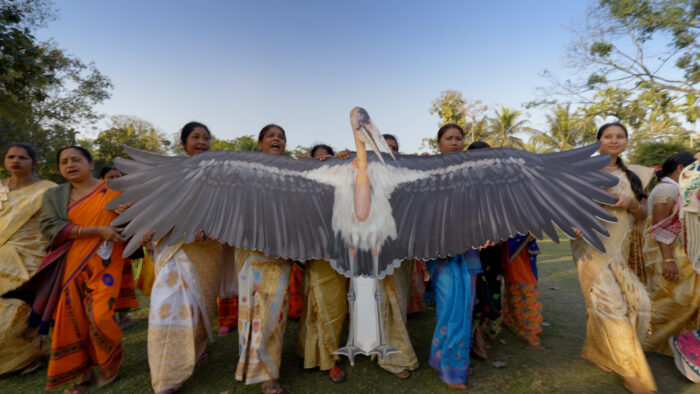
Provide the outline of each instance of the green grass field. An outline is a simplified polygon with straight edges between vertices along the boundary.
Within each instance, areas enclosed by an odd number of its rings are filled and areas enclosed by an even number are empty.
[[[473,360],[473,373],[468,383],[469,391],[488,393],[625,393],[621,378],[601,370],[578,357],[585,338],[585,308],[574,265],[570,255],[568,241],[558,245],[548,240],[540,243],[539,276],[544,308],[544,321],[549,323],[542,335],[543,350],[529,350],[509,331],[505,328],[498,340],[492,341],[488,361]],[[329,392],[352,393],[455,393],[443,384],[434,370],[428,366],[427,362],[434,321],[434,309],[409,315],[408,323],[411,339],[422,366],[408,379],[401,380],[384,371],[366,357],[360,356],[352,368],[346,360],[342,364],[348,375],[347,382],[337,385],[332,383],[325,373],[314,370],[304,370],[302,360],[294,353],[298,326],[293,321],[287,326],[280,381],[288,393],[322,393]],[[237,360],[237,337],[235,332],[209,345],[210,361],[205,367],[199,368],[181,389],[181,393],[260,393],[260,385],[246,386],[234,379],[235,364]],[[125,360],[115,384],[101,390],[92,387],[88,392],[123,393],[152,393],[146,349],[148,298],[140,298],[141,308],[131,313],[136,325],[124,333]],[[694,386],[677,371],[671,358],[654,354],[647,354],[660,393],[700,393],[700,385]],[[43,391],[46,372],[45,367],[28,376],[10,375],[0,379],[0,393],[35,393]],[[506,367],[496,368],[490,364],[495,361],[506,362]]]

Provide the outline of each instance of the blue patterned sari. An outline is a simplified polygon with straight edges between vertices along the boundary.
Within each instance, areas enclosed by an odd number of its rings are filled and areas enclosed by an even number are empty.
[[[429,360],[429,364],[439,372],[442,380],[449,384],[459,384],[466,383],[469,366],[472,329],[472,317],[475,294],[476,277],[482,270],[478,251],[470,250],[465,253],[446,259],[431,260],[427,262],[436,298],[436,317],[437,323],[433,335]]]

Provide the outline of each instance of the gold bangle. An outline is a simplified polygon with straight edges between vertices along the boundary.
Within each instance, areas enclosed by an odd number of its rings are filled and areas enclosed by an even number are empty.
[[[675,259],[673,258],[667,258],[663,260],[663,264],[664,263],[670,262],[675,263]]]
[[[77,237],[75,238],[79,238],[81,235],[82,226],[78,226]]]

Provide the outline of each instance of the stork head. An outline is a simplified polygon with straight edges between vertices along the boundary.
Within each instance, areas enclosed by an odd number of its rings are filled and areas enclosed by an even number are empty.
[[[383,147],[391,156],[395,161],[396,159],[390,148],[382,135],[373,123],[367,111],[359,107],[354,107],[350,113],[350,120],[354,135],[359,142],[370,145],[372,149],[377,155],[382,163],[385,163],[380,151],[379,146]]]

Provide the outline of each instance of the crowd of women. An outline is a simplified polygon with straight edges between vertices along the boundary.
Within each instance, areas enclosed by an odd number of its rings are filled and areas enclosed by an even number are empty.
[[[0,294],[0,374],[12,372],[30,373],[41,366],[42,357],[49,352],[47,389],[72,382],[66,393],[82,393],[94,384],[101,388],[116,379],[124,356],[121,344],[122,331],[132,324],[124,311],[138,306],[134,287],[150,297],[147,346],[152,387],[156,393],[175,392],[207,358],[207,343],[212,341],[217,313],[219,336],[237,329],[239,358],[234,377],[246,384],[260,384],[264,393],[282,393],[279,379],[284,332],[288,316],[299,319],[297,348],[306,368],[320,368],[337,384],[347,379],[336,354],[346,320],[348,279],[334,271],[327,260],[296,262],[224,245],[200,232],[192,243],[167,247],[152,243],[150,232],[144,237],[142,254],[122,258],[124,237],[109,223],[128,207],[109,210],[104,207],[119,193],[111,190],[105,180],[120,175],[118,169],[106,168],[96,180],[91,153],[79,146],[66,146],[55,157],[66,184],[58,185],[36,177],[37,153],[29,144],[15,143],[6,148],[3,159],[10,176],[0,184]],[[586,342],[581,356],[603,369],[619,374],[631,392],[655,392],[657,388],[643,351],[647,350],[674,356],[675,364],[689,380],[700,382],[700,270],[697,251],[689,240],[700,238],[699,202],[700,172],[692,153],[679,153],[670,157],[656,173],[658,184],[648,193],[654,169],[625,164],[621,157],[627,145],[628,131],[617,122],[599,128],[600,153],[611,154],[610,165],[603,170],[619,178],[619,183],[609,191],[618,197],[618,203],[605,207],[618,221],[604,224],[611,236],[604,238],[605,252],[598,251],[580,238],[570,243],[587,309]],[[408,259],[379,283],[383,293],[380,308],[387,341],[400,351],[378,360],[378,365],[403,380],[420,365],[406,328],[407,314],[426,309],[423,302],[429,293],[434,297],[436,318],[428,362],[450,388],[466,389],[471,356],[488,358],[488,338],[496,338],[504,325],[517,334],[528,348],[539,349],[542,329],[542,312],[536,262],[539,249],[533,235],[522,235],[447,258],[425,261]],[[180,132],[180,145],[187,156],[209,151],[212,134],[204,124],[190,121]],[[284,155],[287,137],[283,128],[270,123],[259,132],[258,151],[275,155]],[[436,136],[440,155],[464,149],[464,131],[456,124],[441,126]],[[347,150],[336,153],[329,145],[316,145],[305,160],[349,157]],[[130,259],[143,259],[138,285],[134,283]],[[398,154],[398,139],[385,134],[388,145]],[[486,142],[474,142],[467,149],[488,149]],[[41,339],[50,333],[50,343]]]

